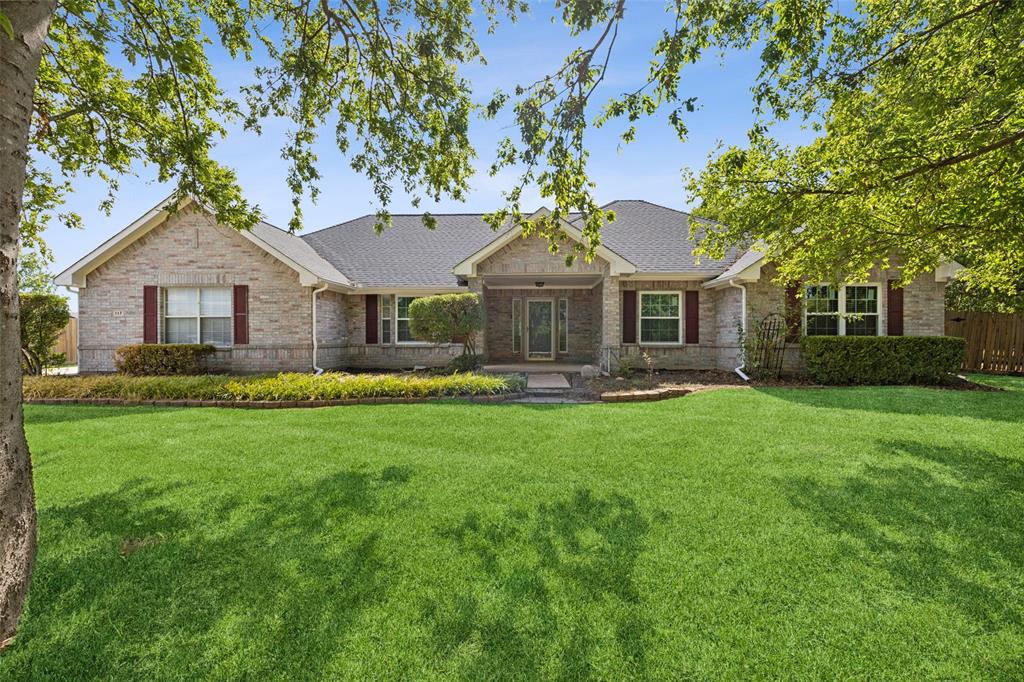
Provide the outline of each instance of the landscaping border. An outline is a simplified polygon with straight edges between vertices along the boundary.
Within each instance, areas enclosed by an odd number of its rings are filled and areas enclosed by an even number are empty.
[[[602,402],[628,402],[651,401],[663,400],[672,398],[681,397],[693,392],[693,389],[678,387],[666,387],[653,389],[622,391],[614,391],[601,393],[600,398]]]
[[[400,397],[371,397],[323,400],[240,401],[236,400],[131,400],[111,398],[40,398],[23,400],[24,404],[57,405],[109,406],[135,407],[139,406],[162,407],[209,407],[259,409],[294,408],[313,408],[373,404],[403,404],[448,401],[466,401],[476,403],[499,403],[523,398],[527,395],[524,391],[484,395],[463,395],[416,397],[412,396]]]

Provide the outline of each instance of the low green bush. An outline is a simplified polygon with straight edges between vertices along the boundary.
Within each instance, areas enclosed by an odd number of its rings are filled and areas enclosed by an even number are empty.
[[[140,377],[120,375],[59,376],[25,377],[23,384],[23,394],[26,399],[62,398],[79,399],[167,400],[201,399],[206,400],[227,399],[225,386],[236,377],[211,375],[189,376],[152,376]]]
[[[801,339],[807,371],[816,382],[823,384],[852,384],[873,385],[896,384],[935,384],[945,382],[951,373],[956,372],[962,364],[965,347],[965,339],[952,337],[849,337],[807,336]]]
[[[428,397],[499,394],[521,390],[523,381],[518,377],[473,374],[433,375],[354,374],[328,373],[317,376],[309,374],[286,373],[273,376],[215,376],[134,377],[119,375],[26,377],[23,392],[26,399],[70,398],[75,399],[170,400],[288,401],[296,400],[330,400],[375,397]]]
[[[215,347],[207,344],[136,344],[119,347],[115,354],[115,365],[119,373],[134,376],[196,375],[206,372],[206,358],[215,352]]]

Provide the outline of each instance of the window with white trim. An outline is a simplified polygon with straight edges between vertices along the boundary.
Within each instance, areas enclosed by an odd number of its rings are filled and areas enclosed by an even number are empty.
[[[805,287],[805,334],[809,336],[876,336],[879,332],[879,285],[875,284],[849,285],[839,287],[828,285],[809,285]]]
[[[879,287],[875,285],[853,285],[844,287],[843,308],[845,314],[843,318],[844,328],[843,333],[848,336],[877,336],[879,328]]]
[[[164,342],[171,344],[191,344],[200,343],[223,347],[230,346],[232,342],[232,288],[208,287],[194,288],[174,287],[164,289]]]
[[[558,301],[558,352],[563,353],[568,353],[568,299],[561,297]]]
[[[406,296],[396,296],[396,338],[398,343],[417,343],[420,342],[411,335],[410,325],[409,306],[418,297]]]
[[[392,295],[379,295],[379,335],[380,343],[389,345],[392,341],[391,335],[392,325],[392,308],[391,303],[392,299]]]
[[[522,345],[522,299],[515,297],[512,301],[512,309],[511,313],[512,321],[512,340],[511,338],[512,353],[515,354],[519,353]]]
[[[680,292],[646,292],[639,292],[639,343],[644,344],[680,344],[682,337],[682,323],[681,296]]]

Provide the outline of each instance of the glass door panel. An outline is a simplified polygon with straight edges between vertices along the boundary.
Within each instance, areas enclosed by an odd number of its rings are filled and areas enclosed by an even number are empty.
[[[553,300],[532,300],[527,303],[528,332],[527,337],[527,359],[553,359]]]

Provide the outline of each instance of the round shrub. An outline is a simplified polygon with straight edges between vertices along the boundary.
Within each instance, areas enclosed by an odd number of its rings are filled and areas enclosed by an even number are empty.
[[[191,375],[204,373],[206,369],[206,358],[215,352],[215,347],[207,344],[136,344],[119,347],[115,354],[115,367],[119,373],[135,376],[156,375]]]

